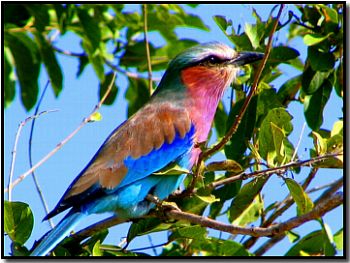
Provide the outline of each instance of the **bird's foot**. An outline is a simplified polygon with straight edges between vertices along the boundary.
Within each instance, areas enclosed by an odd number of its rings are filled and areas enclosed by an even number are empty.
[[[162,211],[163,210],[174,210],[181,211],[180,209],[175,202],[169,202],[163,201],[161,204]]]
[[[149,201],[155,203],[157,208],[158,212],[160,212],[159,216],[164,218],[165,220],[167,217],[167,211],[174,210],[181,211],[180,209],[175,202],[170,202],[162,201],[156,196],[155,196],[148,194],[146,198]]]

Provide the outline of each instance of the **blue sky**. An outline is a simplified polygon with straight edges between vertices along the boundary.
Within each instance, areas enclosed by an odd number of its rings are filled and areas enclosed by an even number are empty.
[[[49,89],[40,107],[40,111],[57,109],[58,111],[44,115],[37,119],[33,140],[33,162],[37,162],[73,131],[80,123],[84,117],[88,116],[98,101],[98,81],[90,65],[78,80],[75,77],[78,66],[76,58],[58,55],[58,59],[64,73],[64,87],[58,99],[54,98],[53,91]],[[126,79],[123,75],[117,74],[117,83],[119,90],[115,103],[111,106],[104,106],[99,110],[103,117],[101,121],[87,124],[73,139],[43,165],[35,171],[50,209],[54,207],[68,186],[89,161],[105,139],[114,128],[126,119],[127,102],[124,98],[126,87]],[[183,38],[192,38],[200,42],[217,41],[232,45],[212,19],[212,15],[222,15],[233,20],[234,28],[241,24],[243,29],[245,23],[254,23],[251,5],[235,5],[201,5],[196,8],[184,7],[186,11],[199,15],[211,30],[207,32],[188,28],[177,28],[176,33]],[[45,214],[34,186],[33,181],[29,176],[13,189],[13,200],[28,203],[33,211],[35,220],[34,229],[31,237],[26,244],[29,249],[33,242],[49,230],[48,222],[40,222]],[[33,115],[34,111],[26,112],[20,101],[18,86],[15,100],[5,112],[5,124],[4,167],[5,185],[7,185],[11,159],[11,155],[18,124],[27,117]],[[18,145],[14,179],[29,169],[28,152],[28,141],[30,129],[30,125],[26,125],[23,130]],[[288,194],[288,190],[281,179],[274,176],[263,189],[266,206],[275,201],[281,200]],[[339,106],[342,100],[333,93],[325,109],[324,121],[322,128],[331,129],[335,121],[343,115]],[[296,145],[305,120],[303,113],[303,105],[293,102],[288,109],[294,117],[293,122],[294,130],[290,136],[290,141]],[[311,187],[324,184],[337,179],[343,175],[341,170],[321,169]],[[61,48],[77,52],[81,51],[78,37],[69,33],[58,39],[57,45]],[[324,216],[325,222],[329,224],[333,233],[343,226],[342,206]],[[106,243],[118,244],[127,234],[129,224],[122,224],[111,229]],[[304,149],[312,147],[312,140],[308,135],[310,131],[307,126],[304,132],[298,154],[301,159],[307,159],[310,155]],[[289,66],[282,66],[284,74],[273,83],[278,88],[288,79],[299,73]],[[266,255],[280,255],[286,252],[291,245],[286,237],[284,240],[270,250]],[[128,249],[150,246],[147,236],[134,239]],[[306,55],[306,48],[300,38],[288,44],[301,52],[301,57],[304,62]],[[264,21],[269,15],[272,5],[264,5],[254,4],[259,14]],[[295,230],[300,233],[308,233],[313,229],[319,229],[318,223],[310,222]],[[151,236],[154,245],[166,242],[166,233],[156,233]],[[276,34],[274,46],[280,43],[286,44],[286,29]],[[107,216],[90,216],[84,223],[80,224],[78,230]],[[287,5],[280,19],[285,22],[288,18],[288,11],[292,10],[299,14],[292,5]],[[40,92],[44,87],[48,78],[43,68],[40,77]],[[150,38],[156,45],[163,43],[158,34],[151,33]],[[294,177],[300,183],[308,173],[308,168],[304,168],[302,173]],[[287,211],[286,216],[282,219],[287,219],[295,215],[295,207]],[[10,240],[5,236],[5,255],[9,252]],[[230,92],[224,95],[224,103],[228,105]],[[54,221],[57,225],[62,215],[54,217]],[[129,10],[138,10],[138,6],[128,6]],[[155,72],[154,77],[160,77],[163,72]],[[215,159],[223,159],[219,154]],[[209,232],[218,237],[218,233],[211,232]],[[144,252],[152,254],[151,249]],[[277,194],[271,194],[272,190]]]

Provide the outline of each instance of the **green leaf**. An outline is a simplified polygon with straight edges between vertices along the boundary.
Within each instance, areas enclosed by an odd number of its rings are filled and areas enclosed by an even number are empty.
[[[299,216],[309,212],[313,209],[314,205],[312,201],[299,184],[294,180],[290,178],[285,178],[285,183],[286,183],[291,195],[296,203],[297,207],[297,215]]]
[[[234,225],[245,226],[256,221],[260,216],[262,211],[263,211],[263,206],[264,206],[261,198],[257,195],[252,203],[231,223]]]
[[[29,256],[30,254],[30,252],[27,248],[16,242],[12,242],[11,247],[11,254],[12,252],[11,256],[20,257]]]
[[[170,228],[172,224],[168,224],[162,223],[162,221],[158,218],[148,218],[144,219],[141,219],[134,222],[132,224],[129,229],[127,237],[127,243],[130,243],[135,237],[144,235],[152,233],[166,230]]]
[[[8,53],[10,52],[8,48],[5,48],[4,51],[4,65],[3,63],[4,69],[4,108],[7,108],[11,103],[14,100],[16,92],[15,85],[15,76],[12,65],[8,57],[12,54]]]
[[[100,240],[98,240],[93,247],[92,254],[92,256],[103,256],[103,253],[100,248],[101,243]]]
[[[334,241],[333,240],[333,236],[330,228],[327,224],[326,225],[322,219],[319,219],[320,224],[321,224],[324,236],[324,243],[323,248],[324,246],[324,252],[325,256],[334,256],[336,252],[335,248],[333,245]]]
[[[269,88],[271,89],[265,89],[260,91],[258,95],[257,110],[257,126],[260,126],[260,124],[263,118],[264,119],[271,109],[283,107],[282,103],[281,103],[279,98],[276,93],[275,89]]]
[[[90,118],[90,122],[93,122],[102,120],[102,116],[100,112],[96,111],[98,112],[93,113]]]
[[[260,192],[262,188],[265,184],[269,177],[259,177],[255,179],[254,179],[243,186],[232,202],[229,209],[229,218],[230,222],[232,222],[240,216],[243,212],[245,210],[252,204],[255,198]]]
[[[331,32],[325,36],[317,33],[309,34],[308,34],[303,37],[304,43],[308,46],[312,46],[322,42],[330,37],[333,33]]]
[[[251,44],[250,40],[246,34],[247,33],[241,33],[243,34],[237,35],[233,34],[229,36],[230,41],[235,44],[236,51],[252,50],[253,48],[252,44]]]
[[[132,115],[148,101],[150,97],[147,81],[143,79],[137,79],[129,78],[129,86],[126,92],[125,97],[128,101],[128,118]]]
[[[38,51],[36,46],[32,40],[24,33],[5,33],[5,43],[9,48],[14,59],[16,74],[18,78],[21,90],[21,95],[22,103],[28,112],[35,104],[37,99],[38,93],[38,78],[40,70],[40,59]]]
[[[5,200],[4,205],[4,230],[9,236],[13,242],[16,242],[22,245],[27,241],[31,234],[34,222],[34,218],[31,210],[27,204],[20,202],[10,202]]]
[[[110,86],[111,84],[112,86],[112,87],[110,91],[103,104],[107,105],[111,105],[115,101],[118,91],[118,89],[116,85],[116,78],[112,84],[112,82],[114,75],[114,73],[113,72],[109,72],[105,77],[102,83],[100,83],[99,88],[99,99],[100,101],[105,94]]]
[[[343,97],[344,78],[343,69],[343,65],[341,62],[340,64],[334,72],[334,80],[335,78],[334,86],[336,93],[339,97]]]
[[[92,49],[91,50],[92,54],[95,50],[99,48],[100,43],[101,39],[101,32],[97,21],[92,17],[88,14],[87,10],[86,10],[82,8],[78,8],[76,9],[84,34],[85,38],[89,43]]]
[[[175,163],[171,163],[165,167],[157,172],[152,173],[155,175],[174,175],[189,174],[190,172],[189,170],[182,167]]]
[[[301,75],[299,75],[297,76],[292,78],[286,81],[279,89],[277,93],[279,99],[283,105],[288,105],[289,101],[293,100],[295,97],[295,96],[300,89],[301,87]]]
[[[320,51],[315,47],[308,47],[308,59],[310,62],[311,68],[315,71],[327,71],[332,70],[335,64],[335,58],[333,54],[334,53]]]
[[[301,54],[295,49],[290,47],[284,46],[277,46],[272,49],[271,52],[268,62],[271,63],[282,63],[296,58]]]
[[[220,200],[220,201],[214,203],[210,205],[209,217],[211,218],[215,218],[218,216],[222,209],[224,205],[225,201],[226,201],[236,196],[241,188],[242,180],[239,180],[231,184],[228,184],[214,190],[213,190],[212,194]],[[227,171],[225,177],[228,177],[232,175],[232,173]]]
[[[256,25],[252,25],[248,23],[246,23],[245,26],[245,32],[249,39],[251,43],[253,48],[256,49],[260,46],[260,43],[258,33],[257,27]]]
[[[100,81],[102,81],[103,82],[105,77],[104,70],[104,61],[100,54],[99,50],[93,51],[92,52],[92,48],[89,42],[86,38],[83,38],[82,42],[81,42],[83,49],[87,52],[89,60],[92,65],[95,72]],[[79,67],[79,71],[80,73],[80,69]]]
[[[232,22],[231,20],[227,20],[225,16],[217,15],[213,16],[213,18],[214,21],[219,27],[223,32],[226,36],[227,34],[227,32],[226,31],[229,26],[232,26]]]
[[[330,73],[331,72],[327,72],[313,71],[311,67],[309,67],[303,72],[302,79],[302,90],[308,95],[315,93],[322,85],[324,82],[328,77]]]
[[[50,80],[55,96],[57,97],[60,93],[62,89],[63,77],[60,65],[59,65],[53,50],[52,46],[45,38],[40,32],[38,32],[34,34],[34,35],[38,45],[40,53]]]
[[[259,140],[259,153],[261,157],[268,161],[269,165],[277,165],[282,163],[285,159],[289,155],[285,147],[287,142],[286,141],[286,137],[292,132],[293,128],[291,121],[292,117],[284,108],[272,108],[268,113],[266,117],[262,121],[258,138]]]
[[[209,31],[209,29],[203,22],[199,16],[192,14],[186,14],[183,18],[187,26],[188,27],[192,27],[203,30],[208,31]]]
[[[338,24],[338,14],[336,10],[329,7],[325,5],[320,5],[324,15],[327,22],[329,22],[329,21],[333,23]]]
[[[80,75],[81,75],[85,68],[89,63],[89,60],[87,56],[80,56],[79,59],[79,65],[78,70],[76,74],[77,79]]]
[[[247,148],[247,143],[252,137],[255,125],[257,106],[257,96],[253,96],[251,101],[238,127],[237,131],[233,135],[228,143],[226,144],[224,149],[226,157],[229,159],[235,160],[240,163],[243,159],[243,155]],[[228,121],[227,119],[226,129],[229,130],[233,124],[244,102],[244,98],[235,104],[229,114]]]
[[[343,120],[340,120],[336,122],[333,125],[333,126],[330,136],[332,137],[338,134],[343,135]]]
[[[343,250],[343,239],[344,241],[343,232],[343,228],[339,229],[334,235],[334,241],[337,249],[339,250]]]
[[[327,80],[325,81],[324,81],[322,85],[316,92],[311,95],[307,95],[305,96],[304,105],[304,113],[308,126],[313,130],[318,130],[321,126],[323,122],[323,111],[326,104],[330,97],[331,91],[332,91],[332,87],[331,83]]]
[[[171,240],[175,240],[180,238],[193,239],[204,239],[207,233],[207,232],[206,228],[196,225],[195,226],[191,226],[178,228],[170,235],[168,239]]]
[[[49,25],[50,20],[49,13],[49,9],[48,5],[42,4],[25,4],[26,9],[28,10],[31,15],[35,17],[34,25],[40,32],[44,31],[46,26]]]
[[[212,237],[208,237],[210,238],[199,240],[194,240],[191,244],[191,250],[203,256],[210,256],[214,257],[225,256],[234,256],[238,257],[249,256],[253,255],[246,249],[245,249],[243,245],[237,242],[230,240],[225,240]]]
[[[218,137],[222,137],[225,135],[226,131],[226,125],[228,117],[228,115],[222,102],[220,102],[216,111],[214,119],[214,125],[218,135]]]
[[[196,195],[198,198],[207,203],[210,204],[220,201],[220,199],[219,198],[215,198],[215,196],[213,195],[206,196]]]
[[[311,233],[310,233],[301,239],[291,248],[289,250],[285,255],[286,256],[301,256],[301,253],[305,252],[306,253],[310,255],[324,255],[324,238],[325,238],[324,234],[322,230],[318,230]]]
[[[300,235],[295,232],[291,230],[290,231],[286,231],[286,234],[288,238],[291,243],[294,243],[300,239]]]
[[[314,144],[316,150],[316,154],[318,155],[322,155],[326,153],[327,151],[327,139],[322,138],[322,136],[318,133],[314,131],[312,131],[312,135]]]
[[[298,7],[302,14],[302,21],[305,22],[311,23],[314,27],[316,27],[321,16],[320,12],[318,10],[317,5],[311,5],[313,6],[309,6],[301,7],[303,6]]]
[[[211,194],[211,190],[206,188],[199,188],[196,195],[195,195],[191,197],[187,197],[180,199],[177,203],[181,210],[199,215],[202,215],[208,204],[207,202],[202,200],[204,195],[205,196],[209,196],[209,198]],[[198,195],[202,197],[202,199],[198,197]]]

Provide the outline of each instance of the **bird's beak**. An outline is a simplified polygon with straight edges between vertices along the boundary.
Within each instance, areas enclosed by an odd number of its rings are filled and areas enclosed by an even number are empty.
[[[262,59],[264,55],[263,53],[255,52],[238,52],[236,56],[230,61],[230,64],[232,64],[236,66],[242,66],[246,64],[249,64]]]

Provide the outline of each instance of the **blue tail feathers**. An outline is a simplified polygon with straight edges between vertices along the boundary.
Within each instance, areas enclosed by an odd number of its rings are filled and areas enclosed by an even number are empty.
[[[30,256],[45,256],[59,243],[66,237],[86,214],[79,212],[73,210],[73,211],[69,212],[51,232],[47,234],[37,247],[33,251]]]

